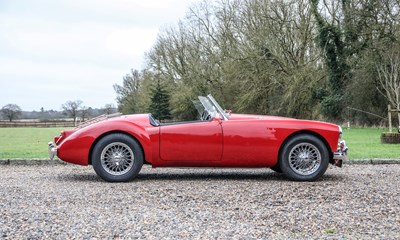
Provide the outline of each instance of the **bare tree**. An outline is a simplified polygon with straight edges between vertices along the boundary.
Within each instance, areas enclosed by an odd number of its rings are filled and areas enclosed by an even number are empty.
[[[2,115],[11,122],[11,121],[15,119],[19,116],[21,115],[22,111],[20,107],[18,105],[14,104],[8,104],[4,106],[3,106],[1,110],[0,110]]]
[[[148,109],[150,89],[156,79],[162,79],[171,94],[171,112],[175,118],[190,119],[192,106],[190,100],[199,95],[211,93],[226,107],[238,112],[246,112],[289,116],[299,118],[320,119],[326,117],[339,120],[344,105],[357,102],[364,104],[366,110],[374,108],[382,111],[382,104],[385,100],[375,88],[379,84],[375,64],[383,54],[378,46],[387,46],[387,43],[399,42],[400,30],[400,0],[365,1],[359,0],[336,1],[332,0],[217,0],[213,1],[203,0],[190,8],[185,16],[177,25],[168,27],[161,31],[154,46],[146,55],[146,69],[135,71],[124,77],[122,85],[113,85],[118,97],[118,109],[124,113],[142,112]],[[360,85],[369,87],[366,91],[358,91]],[[367,101],[373,96],[376,101]]]
[[[88,106],[84,106],[82,107],[81,107],[80,111],[80,115],[83,123],[84,120],[85,122],[85,119],[89,117],[91,109],[92,108],[86,107]]]
[[[62,105],[62,109],[69,115],[74,119],[74,125],[76,125],[76,121],[79,111],[80,108],[83,103],[81,100],[76,100],[74,101],[68,101]]]
[[[111,114],[115,112],[115,108],[114,104],[110,103],[109,103],[105,105],[102,110],[104,113],[105,114]]]
[[[118,108],[121,112],[125,114],[136,113],[140,113],[146,111],[150,100],[149,95],[150,90],[153,77],[154,77],[151,71],[144,70],[140,71],[131,69],[131,74],[127,74],[123,79],[122,85],[116,84],[113,87],[118,96],[117,95]]]
[[[386,98],[389,102],[391,106],[398,110],[400,109],[400,50],[397,46],[393,48],[388,48],[391,50],[384,55],[383,60],[381,64],[377,66],[378,78],[380,85],[383,89],[377,88]],[[400,112],[398,112],[398,116],[399,126],[400,128]]]
[[[137,99],[137,95],[140,90],[141,84],[143,78],[143,74],[136,70],[131,69],[131,74],[127,74],[127,75],[123,77],[123,84],[121,85],[116,84],[113,86],[115,91],[118,95],[117,100],[120,105],[122,108],[122,112],[126,113],[131,112],[129,113],[134,113],[138,112]]]
[[[312,92],[325,81],[320,65],[320,53],[315,43],[315,25],[309,5],[307,0],[284,0],[264,1],[260,0],[248,1],[237,0],[227,1],[220,0],[210,1],[205,0],[192,7],[183,21],[179,22],[178,26],[169,28],[160,34],[155,45],[148,55],[149,69],[155,71],[160,77],[172,82],[171,104],[174,115],[183,116],[185,112],[189,111],[191,106],[182,103],[200,94],[211,93],[224,103],[230,103],[234,110],[262,113],[279,114],[297,117],[313,118],[316,107]]]

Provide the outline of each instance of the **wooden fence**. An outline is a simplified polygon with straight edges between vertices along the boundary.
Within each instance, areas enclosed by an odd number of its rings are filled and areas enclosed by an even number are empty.
[[[0,128],[4,128],[29,127],[50,128],[51,127],[63,127],[67,128],[74,127],[74,122],[68,121],[11,121],[13,122],[5,121],[0,121]]]
[[[392,132],[392,114],[391,114],[392,112],[397,113],[398,113],[398,117],[400,122],[400,109],[391,109],[391,107],[392,106],[388,105],[388,120],[389,128],[389,132]],[[400,132],[400,127],[399,125],[398,131]]]

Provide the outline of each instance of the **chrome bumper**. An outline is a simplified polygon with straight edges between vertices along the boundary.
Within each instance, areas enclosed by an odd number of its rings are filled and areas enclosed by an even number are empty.
[[[344,140],[341,140],[338,145],[338,147],[337,152],[334,152],[333,155],[333,161],[334,159],[333,165],[340,167],[342,167],[343,161],[347,161],[348,159],[347,155],[348,149],[348,148]]]
[[[52,142],[49,142],[48,145],[48,149],[50,161],[51,159],[52,161],[57,154],[57,149],[56,145]]]

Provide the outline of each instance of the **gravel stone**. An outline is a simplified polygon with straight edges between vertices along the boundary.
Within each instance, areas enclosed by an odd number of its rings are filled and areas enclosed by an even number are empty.
[[[92,168],[72,165],[0,165],[0,239],[127,239],[299,239],[400,239],[400,165],[346,165],[342,168],[330,167],[322,179],[315,182],[293,182],[268,169],[235,169],[161,168],[153,169],[149,166],[144,166],[137,180],[126,183],[107,183],[98,178]]]

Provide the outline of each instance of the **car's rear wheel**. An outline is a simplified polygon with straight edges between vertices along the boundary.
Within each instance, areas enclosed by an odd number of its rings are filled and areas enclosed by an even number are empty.
[[[94,169],[98,176],[107,181],[112,182],[125,182],[134,179],[139,173],[143,164],[143,153],[141,148],[137,141],[128,135],[119,133],[111,134],[104,137],[97,142],[92,153],[92,164]]]
[[[289,139],[285,144],[280,154],[279,166],[282,171],[289,179],[297,181],[314,181],[321,177],[326,172],[329,162],[329,154],[326,146],[320,139],[312,135],[306,134],[300,134]]]

